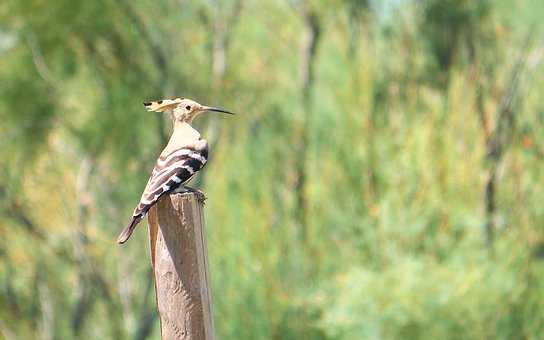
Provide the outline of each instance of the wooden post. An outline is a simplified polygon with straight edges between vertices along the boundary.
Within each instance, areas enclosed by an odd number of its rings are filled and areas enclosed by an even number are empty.
[[[169,340],[176,339],[207,340],[214,339],[214,331],[206,241],[203,214],[203,204],[199,202],[195,195],[191,193],[186,193],[165,196],[150,210],[148,215],[151,257],[155,279],[155,286],[162,340]]]

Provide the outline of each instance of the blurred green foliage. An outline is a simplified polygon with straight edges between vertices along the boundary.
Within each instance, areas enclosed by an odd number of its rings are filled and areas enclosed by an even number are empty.
[[[171,128],[168,118],[144,112],[141,101],[181,96],[238,112],[233,118],[209,114],[194,123],[211,142],[211,160],[196,182],[207,194],[206,216],[217,337],[224,339],[544,339],[544,190],[544,107],[540,92],[544,85],[543,4],[535,0],[397,0],[379,1],[329,0],[130,1],[7,0],[0,3],[0,332],[5,339],[159,339],[145,224],[125,247],[115,245],[116,233],[125,225]]]

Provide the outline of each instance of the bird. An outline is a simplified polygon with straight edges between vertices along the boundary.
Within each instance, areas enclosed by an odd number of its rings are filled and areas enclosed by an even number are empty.
[[[193,176],[204,167],[208,159],[208,142],[201,137],[200,133],[191,126],[193,119],[203,112],[219,112],[233,115],[234,113],[220,108],[201,105],[195,101],[185,98],[175,98],[144,102],[145,108],[149,111],[170,113],[173,123],[173,132],[167,144],[158,158],[146,186],[129,222],[119,235],[117,241],[120,245],[125,243],[131,236],[135,228],[152,206],[156,204],[163,196],[174,193],[194,192],[202,203],[205,199],[205,195],[199,190],[185,185]]]

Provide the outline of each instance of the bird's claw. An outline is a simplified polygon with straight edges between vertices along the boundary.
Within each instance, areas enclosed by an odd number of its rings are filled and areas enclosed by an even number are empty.
[[[203,205],[205,205],[205,202],[207,198],[203,192],[199,190],[196,190],[192,192],[196,195],[197,200]]]
[[[186,193],[193,193],[196,197],[199,202],[204,205],[207,198],[206,197],[206,196],[201,190],[189,187],[186,187],[184,188]]]

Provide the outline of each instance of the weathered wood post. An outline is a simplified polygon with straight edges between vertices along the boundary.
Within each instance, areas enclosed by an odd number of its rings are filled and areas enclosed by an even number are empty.
[[[155,286],[162,340],[178,339],[207,340],[214,339],[214,332],[208,263],[204,221],[203,216],[203,205],[192,192],[165,196],[155,206],[151,208],[148,215],[151,257],[155,279]]]

